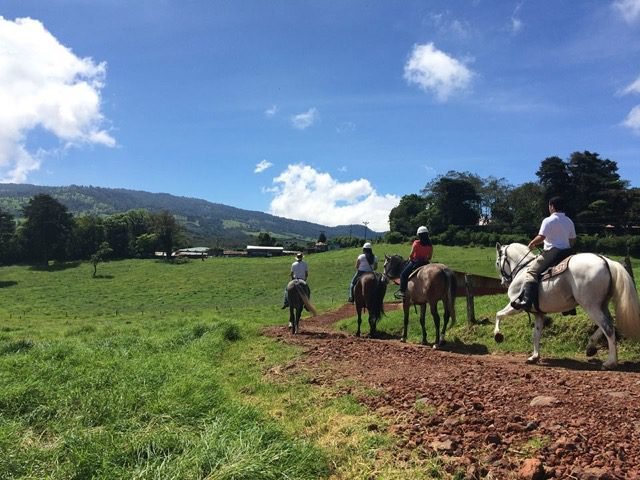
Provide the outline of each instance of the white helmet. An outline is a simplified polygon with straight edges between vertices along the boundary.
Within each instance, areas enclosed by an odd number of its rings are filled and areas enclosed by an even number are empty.
[[[372,247],[371,243],[367,242],[365,243],[364,244],[362,248],[365,249],[372,249]]]
[[[417,234],[419,235],[423,233],[428,233],[428,230],[426,226],[420,226],[417,230]]]

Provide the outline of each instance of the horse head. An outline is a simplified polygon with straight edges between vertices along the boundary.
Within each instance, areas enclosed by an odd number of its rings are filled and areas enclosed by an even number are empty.
[[[525,268],[535,256],[526,245],[518,243],[514,243],[506,245],[502,245],[496,242],[496,268],[501,277],[501,284],[506,287],[513,281],[517,274],[524,270]]]
[[[384,272],[385,276],[392,279],[399,278],[400,274],[406,263],[401,255],[395,255],[387,256],[385,253]]]

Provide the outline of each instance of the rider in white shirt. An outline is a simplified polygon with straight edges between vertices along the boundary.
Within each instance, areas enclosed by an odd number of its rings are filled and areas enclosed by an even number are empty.
[[[516,309],[529,310],[537,297],[539,277],[545,270],[564,258],[569,254],[576,242],[576,233],[574,224],[570,218],[565,215],[562,197],[554,197],[549,200],[548,208],[551,215],[543,220],[538,234],[527,244],[530,250],[543,243],[543,250],[532,262],[526,271],[523,289],[518,299],[511,302],[511,306]]]
[[[306,282],[308,275],[308,267],[307,263],[303,259],[303,254],[299,252],[296,256],[296,260],[292,263],[290,271],[290,276],[292,280],[300,280]],[[288,301],[287,290],[285,286],[284,301],[282,309],[289,307]]]

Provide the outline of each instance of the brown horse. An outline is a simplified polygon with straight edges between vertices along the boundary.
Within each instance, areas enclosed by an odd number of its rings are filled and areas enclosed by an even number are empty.
[[[308,285],[305,281],[296,279],[298,280],[291,280],[287,286],[287,295],[289,306],[290,319],[289,326],[292,334],[296,334],[299,333],[299,324],[303,308],[306,308],[314,315],[318,314],[316,310],[309,300],[310,292]]]
[[[455,312],[455,299],[457,284],[455,273],[444,264],[431,263],[417,269],[410,275],[406,291],[403,299],[404,323],[402,341],[406,343],[408,328],[409,311],[411,304],[420,305],[420,321],[422,329],[422,344],[426,346],[427,340],[425,323],[426,309],[426,304],[429,304],[435,327],[435,342],[432,348],[436,348],[445,344],[445,335],[448,323],[451,317],[451,325],[455,324],[456,317]],[[385,256],[384,271],[387,276],[392,279],[398,279],[406,263],[400,255]],[[444,321],[441,338],[440,333],[440,319],[437,307],[439,301],[443,301],[444,309]]]
[[[369,314],[368,318],[370,329],[369,337],[373,338],[376,334],[376,326],[378,321],[384,314],[384,298],[386,291],[388,281],[386,276],[378,273],[369,272],[363,274],[358,278],[354,287],[354,299],[357,315],[357,329],[356,336],[361,336],[361,314],[364,309],[368,309]]]

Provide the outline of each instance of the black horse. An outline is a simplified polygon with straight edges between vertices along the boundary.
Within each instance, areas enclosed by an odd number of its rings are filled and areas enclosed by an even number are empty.
[[[445,265],[437,263],[431,263],[418,268],[410,275],[406,293],[403,298],[404,324],[402,342],[406,342],[408,329],[409,309],[411,304],[420,305],[420,321],[422,329],[422,344],[426,346],[427,340],[425,323],[426,309],[426,304],[429,303],[435,326],[435,338],[434,349],[445,344],[444,338],[450,317],[452,326],[456,321],[455,309],[455,299],[457,284],[455,273]],[[397,279],[407,262],[400,255],[394,255],[390,257],[385,255],[384,272],[390,279]],[[444,321],[441,337],[440,333],[440,318],[437,308],[437,303],[442,300],[444,307]]]
[[[388,280],[386,276],[378,273],[369,272],[363,274],[358,278],[354,287],[354,300],[357,313],[357,329],[356,336],[360,336],[361,332],[361,314],[364,309],[368,309],[369,314],[368,322],[369,320],[370,331],[369,335],[371,338],[375,337],[377,321],[384,315],[384,298],[386,291]]]
[[[299,324],[303,308],[307,308],[313,315],[317,314],[315,307],[311,303],[309,299],[310,294],[310,290],[305,280],[291,280],[287,286],[287,295],[289,306],[290,319],[289,326],[292,334],[296,334],[299,333]]]

